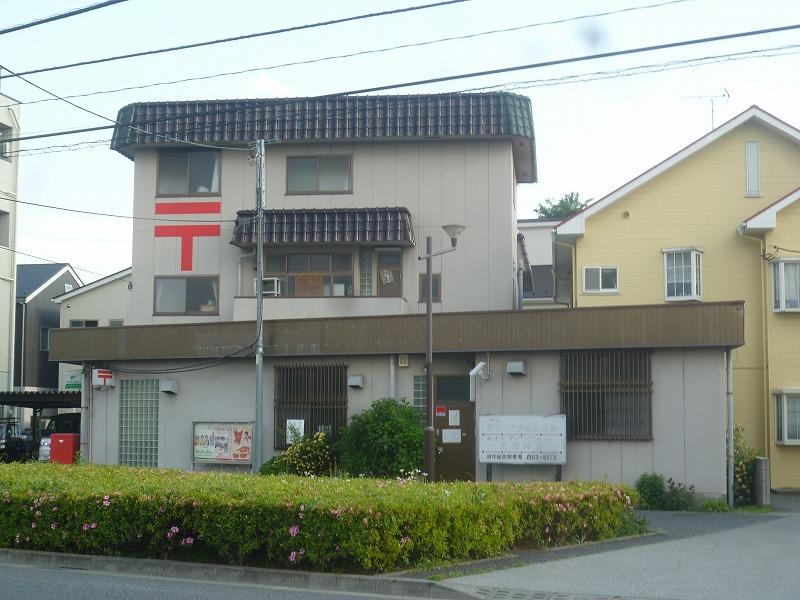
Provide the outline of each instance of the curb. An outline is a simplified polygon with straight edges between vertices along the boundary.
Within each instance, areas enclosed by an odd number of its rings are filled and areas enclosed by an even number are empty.
[[[475,596],[425,580],[363,575],[335,574],[210,564],[163,560],[84,555],[11,549],[0,549],[0,563],[30,566],[81,570],[126,575],[173,578],[264,586],[326,591],[333,591],[448,600],[472,600]]]

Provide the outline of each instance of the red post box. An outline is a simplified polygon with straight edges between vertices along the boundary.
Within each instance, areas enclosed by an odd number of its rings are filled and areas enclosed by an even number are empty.
[[[51,463],[66,464],[74,464],[76,455],[80,449],[80,438],[79,434],[71,433],[51,433],[50,460]]]

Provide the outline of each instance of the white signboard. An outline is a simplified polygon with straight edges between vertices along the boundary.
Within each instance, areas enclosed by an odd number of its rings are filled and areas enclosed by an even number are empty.
[[[80,391],[82,386],[82,374],[80,370],[76,371],[65,371],[62,376],[63,389],[67,391]]]
[[[92,369],[92,385],[96,387],[105,386],[114,387],[115,383],[114,372],[110,369],[104,368]]]
[[[553,416],[519,415],[509,416],[483,415],[479,416],[479,459],[481,463],[532,464],[559,465],[566,464],[566,416],[562,414]]]

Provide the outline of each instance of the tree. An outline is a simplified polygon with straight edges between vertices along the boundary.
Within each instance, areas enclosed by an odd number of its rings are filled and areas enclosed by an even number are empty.
[[[573,192],[565,194],[558,202],[551,198],[547,199],[542,203],[540,203],[536,210],[539,217],[549,219],[565,219],[580,211],[591,202],[591,199],[584,201],[579,198],[579,193]]]

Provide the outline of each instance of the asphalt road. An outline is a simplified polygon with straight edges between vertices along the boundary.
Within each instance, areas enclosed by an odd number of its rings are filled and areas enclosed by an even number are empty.
[[[217,583],[180,579],[121,575],[78,570],[59,569],[0,564],[0,600],[25,599],[133,600],[344,600],[349,598],[372,599],[387,599],[391,596],[334,592],[324,592],[227,583]]]
[[[521,567],[448,579],[445,585],[461,591],[474,593],[478,587],[492,591],[483,597],[545,598],[557,592],[559,598],[602,598],[614,597],[683,600],[751,600],[759,598],[774,600],[797,600],[800,596],[800,554],[797,541],[800,537],[800,512],[784,512],[765,515],[734,513],[711,514],[699,513],[648,513],[651,526],[666,531],[665,535],[641,539],[630,543],[601,545],[573,551],[541,553],[541,559]],[[526,591],[512,596],[512,590]]]

